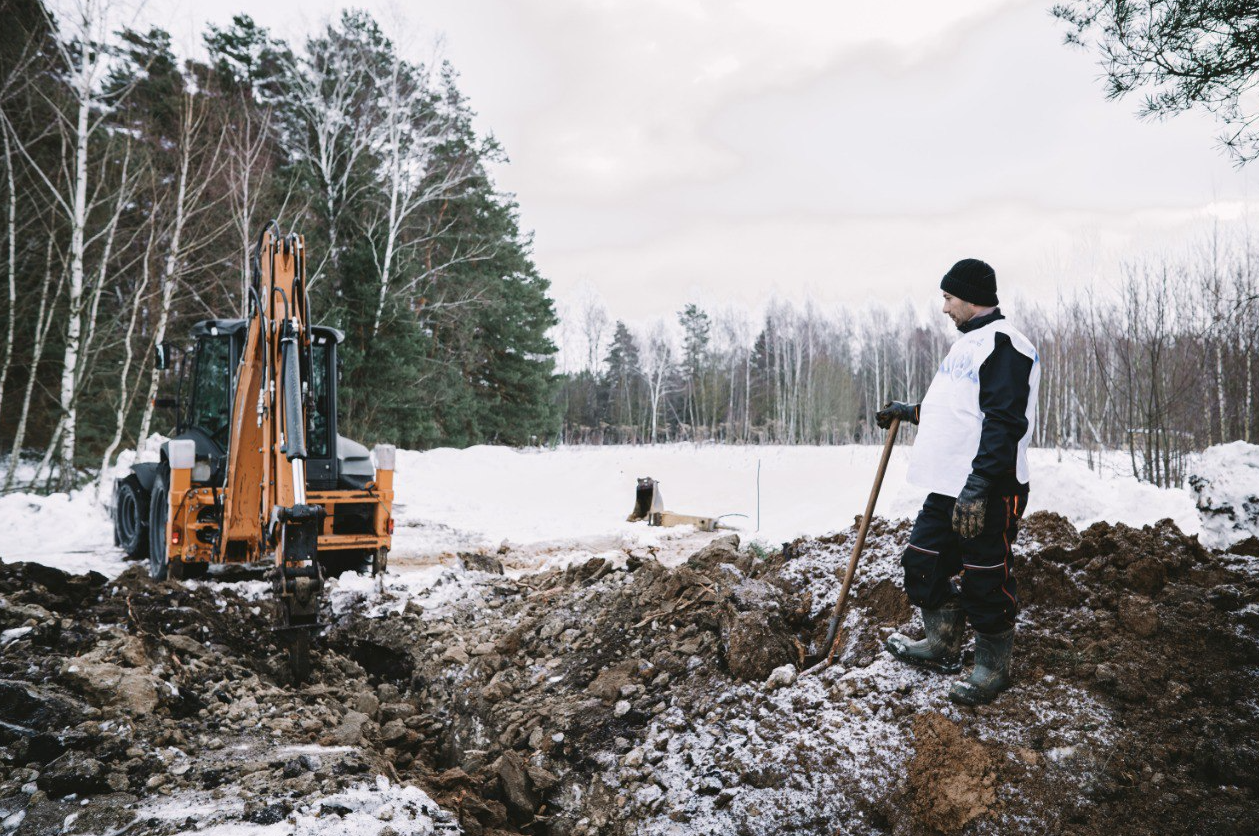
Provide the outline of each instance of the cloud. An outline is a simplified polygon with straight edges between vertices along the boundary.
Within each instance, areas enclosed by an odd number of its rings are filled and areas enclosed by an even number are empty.
[[[504,189],[517,193],[525,227],[535,232],[536,263],[562,296],[584,281],[600,290],[613,316],[670,316],[684,301],[705,298],[762,307],[770,294],[799,298],[808,292],[835,305],[916,294],[962,254],[989,258],[1004,279],[1050,293],[1113,267],[1119,255],[1195,234],[1208,203],[1215,218],[1228,218],[1246,198],[1247,178],[1212,146],[1217,126],[1205,115],[1191,113],[1162,124],[1136,120],[1137,103],[1106,101],[1095,56],[1062,46],[1062,32],[1041,0],[906,1],[892,6],[801,0],[431,0],[412,13],[405,40],[424,46],[440,31],[483,129],[495,132],[512,160],[494,173]],[[277,0],[249,12],[295,42],[340,5],[329,0]],[[155,9],[176,20],[205,14],[189,0],[164,0]],[[393,19],[392,0],[364,4],[385,23]]]
[[[687,301],[700,300],[709,306],[733,305],[759,311],[772,298],[815,301],[825,306],[859,306],[872,302],[896,305],[907,299],[935,304],[939,279],[953,262],[964,257],[980,257],[995,265],[1002,293],[1045,302],[1064,291],[1096,285],[1105,290],[1122,260],[1135,252],[1176,255],[1167,241],[1190,243],[1207,235],[1214,217],[1224,211],[1241,217],[1240,207],[1210,204],[1125,211],[1042,209],[1030,204],[992,203],[948,213],[902,215],[800,216],[701,222],[659,237],[646,246],[600,247],[557,254],[552,261],[556,295],[568,299],[585,282],[601,290],[612,316],[638,321],[677,310]]]

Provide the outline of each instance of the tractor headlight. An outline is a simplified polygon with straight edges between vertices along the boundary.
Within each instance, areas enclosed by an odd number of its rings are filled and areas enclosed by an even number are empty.
[[[396,447],[390,444],[377,444],[373,450],[376,469],[383,471],[392,471],[395,469]]]
[[[195,461],[195,443],[191,440],[184,439],[170,441],[167,448],[169,465],[172,470],[179,470],[193,468]]]

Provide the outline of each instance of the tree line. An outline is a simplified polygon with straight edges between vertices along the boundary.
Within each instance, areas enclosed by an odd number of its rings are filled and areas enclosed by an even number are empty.
[[[872,414],[889,399],[920,401],[957,332],[934,305],[821,309],[816,303],[773,302],[756,321],[745,311],[686,305],[675,317],[635,329],[610,318],[601,303],[589,298],[564,319],[565,372],[558,397],[563,416],[562,439],[569,443],[644,443],[674,441],[803,444],[872,443],[882,439]],[[1187,455],[1214,443],[1254,439],[1257,428],[1255,351],[1259,328],[1259,258],[1247,235],[1217,232],[1189,256],[1126,263],[1111,279],[1047,303],[1007,305],[1002,311],[1037,345],[1042,365],[1035,446],[1125,452],[1134,476],[1166,487],[1183,483]]]
[[[555,429],[553,346],[546,333],[556,322],[547,284],[532,262],[530,237],[520,230],[515,200],[497,189],[486,168],[505,158],[494,137],[477,133],[454,68],[444,61],[414,62],[365,12],[345,12],[298,45],[285,43],[244,15],[203,32],[201,57],[177,57],[168,33],[158,28],[116,28],[105,0],[77,0],[58,18],[39,0],[0,0],[0,143],[4,144],[0,187],[5,291],[0,296],[0,443],[9,455],[4,488],[13,489],[22,456],[38,460],[36,483],[66,487],[108,464],[119,449],[173,424],[173,416],[154,411],[158,390],[174,384],[154,367],[154,347],[163,341],[185,346],[192,321],[243,315],[250,247],[268,218],[306,235],[312,307],[320,321],[346,332],[340,393],[341,424],[348,435],[416,447],[487,442],[526,443]]]

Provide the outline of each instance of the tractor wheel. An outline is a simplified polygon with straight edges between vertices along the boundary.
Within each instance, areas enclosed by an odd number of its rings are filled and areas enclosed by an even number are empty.
[[[148,521],[150,510],[150,498],[135,475],[131,474],[118,484],[113,512],[116,543],[130,559],[145,559],[149,553]]]
[[[149,562],[149,569],[151,577],[156,580],[165,580],[168,575],[169,566],[167,554],[166,525],[169,509],[169,468],[164,465],[158,470],[151,493],[148,518]]]

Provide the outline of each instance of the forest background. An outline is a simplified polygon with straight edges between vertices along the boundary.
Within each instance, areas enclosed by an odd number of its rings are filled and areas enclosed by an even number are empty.
[[[347,11],[300,44],[285,43],[243,15],[203,33],[204,59],[178,58],[165,31],[111,28],[105,8],[88,1],[60,20],[37,0],[0,0],[0,114],[4,292],[0,299],[0,443],[10,457],[3,489],[69,487],[104,470],[118,452],[172,423],[153,401],[175,383],[152,362],[157,344],[183,346],[192,321],[241,315],[249,249],[268,218],[307,235],[314,307],[321,322],[344,330],[340,417],[346,435],[414,448],[498,444],[706,442],[828,444],[873,441],[872,411],[888,399],[920,398],[953,337],[948,322],[926,305],[823,309],[809,302],[771,301],[761,313],[692,302],[671,318],[644,325],[616,320],[593,298],[558,317],[511,196],[499,190],[488,172],[506,158],[493,136],[477,132],[454,67],[438,58],[425,65],[406,59],[368,13]],[[1127,450],[1135,474],[1160,485],[1180,482],[1188,452],[1255,432],[1253,355],[1259,327],[1256,257],[1247,228],[1214,227],[1191,255],[1131,261],[1110,284],[1047,303],[1020,302],[1006,310],[1040,349],[1044,367],[1036,445]],[[18,485],[20,456],[38,464]]]

